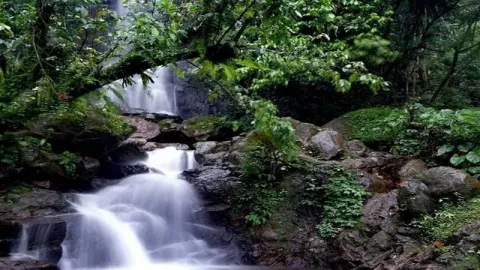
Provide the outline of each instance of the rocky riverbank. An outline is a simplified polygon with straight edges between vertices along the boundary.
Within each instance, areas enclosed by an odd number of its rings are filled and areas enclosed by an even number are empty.
[[[315,227],[318,218],[317,213],[307,213],[301,210],[302,193],[306,187],[305,175],[301,171],[288,170],[280,185],[289,193],[288,199],[278,205],[269,221],[261,226],[250,226],[245,222],[244,213],[237,208],[232,199],[243,183],[238,168],[240,159],[245,153],[250,133],[243,133],[216,123],[215,117],[183,119],[163,115],[142,114],[123,117],[135,130],[128,139],[122,141],[114,137],[99,150],[87,145],[90,140],[98,141],[91,131],[88,140],[75,139],[74,147],[86,150],[76,162],[77,176],[69,179],[56,165],[57,156],[32,161],[32,166],[25,168],[21,175],[29,177],[17,180],[17,184],[5,187],[0,194],[0,257],[8,257],[18,243],[22,230],[26,229],[32,237],[27,239],[27,250],[40,250],[45,254],[46,262],[0,260],[1,269],[56,269],[54,265],[61,256],[61,244],[66,233],[66,224],[76,218],[67,201],[71,199],[69,192],[92,191],[117,183],[120,178],[130,175],[148,172],[148,167],[130,162],[144,158],[146,151],[173,145],[180,149],[194,149],[198,167],[182,174],[195,187],[206,203],[204,209],[221,232],[207,239],[212,244],[222,247],[235,247],[241,256],[243,263],[268,266],[311,267],[322,269],[449,269],[457,262],[463,260],[476,250],[480,240],[480,227],[476,221],[455,232],[449,240],[447,250],[442,248],[445,243],[434,243],[425,239],[420,229],[410,221],[420,216],[433,213],[445,201],[461,201],[478,194],[480,187],[477,180],[462,171],[447,167],[428,168],[425,162],[371,150],[359,141],[347,141],[337,130],[320,127],[290,119],[302,148],[299,158],[318,168],[327,169],[333,166],[340,166],[355,174],[359,185],[372,194],[365,200],[359,226],[344,230],[333,237],[321,237]],[[52,234],[45,237],[33,237],[47,226]],[[328,177],[321,175],[322,182],[328,183]]]

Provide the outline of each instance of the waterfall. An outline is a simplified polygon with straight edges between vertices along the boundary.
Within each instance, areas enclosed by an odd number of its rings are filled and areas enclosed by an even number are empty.
[[[178,113],[175,96],[176,87],[175,84],[175,74],[169,69],[165,67],[157,67],[146,72],[152,80],[145,86],[140,75],[135,75],[131,78],[134,84],[126,86],[122,91],[113,90],[117,87],[112,85],[108,87],[107,96],[125,112],[132,112],[141,111],[153,113],[158,113],[174,115]],[[131,23],[128,19],[129,7],[130,1],[115,0],[108,3],[109,7],[117,12],[120,16],[126,16],[126,20],[116,27],[123,27],[122,25]],[[114,84],[120,86],[120,80]]]
[[[174,75],[168,68],[162,67],[157,67],[156,69],[148,71],[151,75],[153,82],[148,83],[148,85],[144,85],[140,76],[136,75],[132,77],[133,84],[129,86],[121,93],[122,97],[120,99],[111,89],[107,93],[108,97],[115,103],[121,107],[126,112],[130,112],[138,110],[154,113],[160,113],[173,115],[177,114],[177,110],[175,98],[175,92]]]
[[[169,147],[148,152],[148,157],[143,163],[151,168],[151,172],[127,177],[116,185],[108,187],[93,194],[77,194],[73,205],[79,214],[75,221],[67,224],[67,234],[62,244],[63,254],[58,265],[64,270],[91,269],[190,269],[194,268],[211,269],[207,266],[224,264],[228,262],[228,255],[225,250],[212,247],[199,236],[211,235],[215,233],[215,229],[205,224],[201,210],[202,206],[193,187],[180,176],[182,171],[194,168],[195,163],[192,151],[182,151]],[[28,242],[33,236],[27,232],[29,227],[24,227],[15,256],[21,258],[46,259],[37,251],[28,249]],[[39,238],[36,243],[48,236],[49,227],[37,232]]]
[[[182,171],[193,168],[195,164],[192,151],[183,151],[171,147],[163,149],[158,149],[148,153],[148,158],[143,163],[155,170],[149,173],[127,177],[118,184],[104,189],[95,194],[79,194],[74,207],[82,215],[79,221],[68,225],[67,236],[63,244],[64,255],[59,263],[62,269],[93,269],[117,267],[128,269],[144,269],[160,263],[167,265],[206,265],[222,263],[226,256],[223,250],[212,248],[203,240],[195,236],[214,230],[201,221],[200,214],[201,204],[192,186],[179,177]]]

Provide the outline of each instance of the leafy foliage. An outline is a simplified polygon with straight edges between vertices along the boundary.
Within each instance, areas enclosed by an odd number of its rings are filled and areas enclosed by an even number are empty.
[[[76,154],[66,151],[61,154],[61,158],[60,165],[62,165],[67,175],[72,177],[75,175],[76,171],[76,165],[78,157]]]
[[[364,199],[370,194],[357,183],[356,177],[342,168],[332,168],[329,172],[331,178],[329,182],[323,187],[324,191],[324,202],[322,207],[323,209],[320,223],[316,226],[321,236],[330,237],[335,235],[345,228],[352,228],[358,226],[359,224],[362,213]]]
[[[365,142],[390,142],[394,141],[401,129],[404,129],[408,121],[409,116],[407,111],[403,109],[392,108],[388,107],[379,107],[377,108],[373,108],[361,109],[347,114],[345,117],[351,130],[352,136],[351,134],[352,139],[358,139]]]
[[[478,220],[478,214],[480,207],[480,198],[475,198],[458,205],[448,204],[444,204],[441,209],[431,216],[425,216],[417,221],[418,226],[420,227],[428,238],[435,241],[445,241],[452,236],[455,231],[473,222]]]
[[[248,138],[246,149],[246,155],[242,157],[240,167],[244,190],[238,199],[241,206],[249,212],[246,217],[246,220],[253,225],[262,225],[266,223],[272,215],[275,208],[282,200],[284,193],[279,186],[280,183],[289,163],[295,160],[299,149],[294,131],[290,123],[275,116],[277,112],[275,107],[272,103],[265,101],[259,101],[252,104],[252,107],[256,109],[254,113],[255,118],[254,125],[255,129],[251,133]]]

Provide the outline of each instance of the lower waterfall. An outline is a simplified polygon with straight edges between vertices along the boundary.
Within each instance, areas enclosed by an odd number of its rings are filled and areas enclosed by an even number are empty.
[[[182,171],[194,168],[195,163],[192,151],[182,151],[169,147],[148,152],[148,158],[141,162],[151,168],[149,173],[136,175],[125,178],[115,185],[107,187],[94,194],[77,194],[73,205],[80,217],[67,225],[67,235],[62,245],[63,253],[59,263],[60,268],[64,270],[97,269],[120,269],[124,270],[163,269],[216,269],[214,265],[225,265],[228,261],[228,254],[225,250],[211,247],[200,236],[215,233],[214,229],[206,225],[201,213],[202,205],[193,187],[179,176]],[[24,250],[27,234],[24,230],[16,256],[38,259],[40,253]]]

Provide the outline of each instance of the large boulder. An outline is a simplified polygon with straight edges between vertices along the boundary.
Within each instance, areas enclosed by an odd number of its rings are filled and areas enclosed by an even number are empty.
[[[403,185],[399,189],[399,193],[398,200],[401,211],[409,218],[419,217],[426,214],[432,213],[435,208],[435,202],[431,196],[428,187],[423,183],[415,181],[410,181]]]
[[[103,165],[100,173],[99,176],[105,179],[120,179],[131,175],[138,174],[148,173],[149,169],[146,165],[140,164],[128,165],[130,164],[121,164],[112,162],[108,162]]]
[[[419,181],[426,185],[431,196],[436,200],[449,199],[455,201],[462,200],[470,198],[477,187],[477,180],[468,174],[461,170],[448,167],[437,167],[428,170],[419,176]]]
[[[380,231],[386,231],[392,234],[394,234],[399,222],[399,217],[398,212],[399,210],[397,198],[399,193],[396,190],[391,192],[383,194],[376,194],[370,198],[369,198],[363,208],[362,222],[365,232],[371,235],[378,233]]]
[[[216,163],[221,163],[222,159],[229,155],[229,149],[232,143],[228,142],[222,142],[208,141],[206,142],[201,142],[194,144],[195,149],[194,156],[196,160],[199,164]]]
[[[40,216],[51,215],[68,212],[70,209],[70,204],[67,202],[62,194],[54,191],[49,190],[24,187],[17,187],[1,197],[4,199],[0,203],[0,224],[11,224],[22,220]]]
[[[307,146],[307,144],[310,138],[322,130],[320,128],[312,124],[308,123],[304,123],[296,120],[292,118],[282,118],[285,120],[290,122],[295,131],[295,133],[298,139],[302,144],[303,146]]]
[[[228,167],[215,165],[213,166],[204,166],[191,170],[183,172],[183,175],[187,181],[193,184],[203,198],[210,201],[223,203],[233,190],[234,187],[239,184],[239,180]]]
[[[119,143],[128,137],[131,133],[131,128],[120,119],[108,118],[96,109],[92,107],[83,112],[73,110],[65,113],[49,114],[42,115],[27,125],[32,134],[46,138],[48,138],[48,142],[52,145],[53,151],[59,153],[65,151],[75,152],[81,154],[82,156],[99,157],[116,148]]]
[[[60,193],[48,190],[38,189],[34,189],[27,187],[18,187],[11,190],[7,193],[1,196],[0,205],[0,256],[7,256],[12,252],[26,252],[34,250],[44,255],[49,261],[56,262],[61,256],[61,245],[66,233],[66,223],[62,220],[52,217],[57,215],[67,213],[71,211],[70,205]]]
[[[308,145],[320,158],[328,160],[340,154],[344,149],[344,145],[345,141],[342,135],[336,131],[332,130],[324,130],[317,133],[308,140]]]
[[[128,123],[135,128],[135,132],[130,136],[130,139],[139,139],[150,140],[156,137],[160,134],[160,127],[156,124],[139,117],[125,117],[124,115],[123,119]]]
[[[409,161],[408,161],[405,165],[401,167],[398,173],[399,176],[401,180],[405,181],[412,180],[416,179],[418,176],[428,170],[428,165],[423,161],[418,159],[414,159]]]
[[[199,142],[206,141],[220,140],[221,141],[225,140],[233,136],[235,132],[233,130],[222,118],[215,116],[204,116],[202,117],[196,117],[185,120],[182,124],[181,130],[187,137],[192,138]]]

